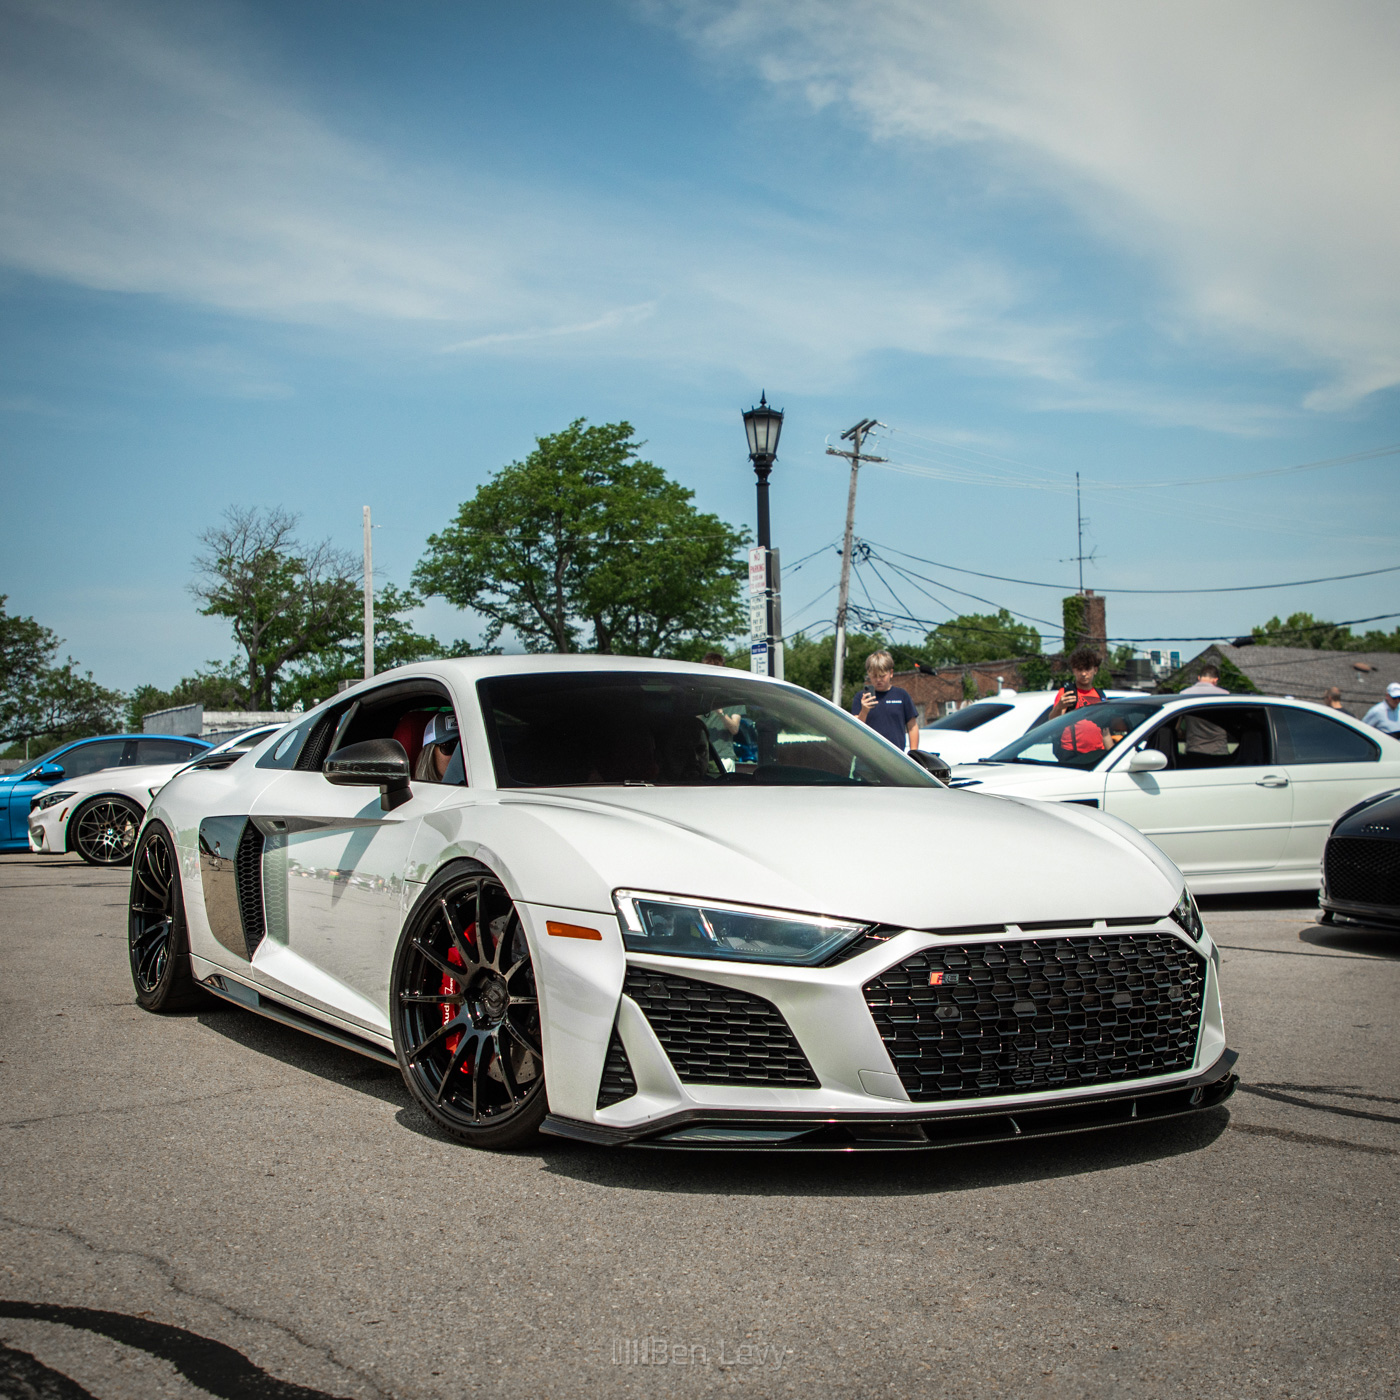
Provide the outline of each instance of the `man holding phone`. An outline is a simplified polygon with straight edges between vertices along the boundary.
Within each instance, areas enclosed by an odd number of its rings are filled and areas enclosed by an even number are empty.
[[[1107,698],[1094,682],[1102,661],[1097,653],[1086,647],[1079,647],[1068,659],[1074,682],[1061,689],[1050,712],[1050,719],[1102,703]],[[1102,751],[1113,746],[1122,736],[1104,729],[1089,716],[1068,724],[1058,737],[1055,749],[1057,759],[1063,762],[1075,762],[1078,756]]]
[[[894,665],[892,655],[886,651],[875,651],[866,658],[866,686],[852,703],[852,713],[902,751],[918,749],[919,731],[916,706],[907,691],[893,685]]]

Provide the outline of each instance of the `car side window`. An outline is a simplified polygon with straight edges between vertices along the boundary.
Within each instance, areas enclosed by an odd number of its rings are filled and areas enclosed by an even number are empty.
[[[406,752],[413,781],[465,785],[466,779],[457,718],[450,698],[444,688],[417,683],[395,682],[359,696],[331,732],[330,751],[374,739],[394,739]]]
[[[1379,745],[1354,729],[1325,715],[1279,706],[1272,710],[1278,735],[1279,762],[1289,764],[1350,763],[1377,762],[1380,757]]]
[[[1190,769],[1263,766],[1273,761],[1267,714],[1262,707],[1229,705],[1202,707],[1177,714],[1172,723],[1174,730],[1168,755],[1176,769]]]
[[[120,766],[127,740],[104,740],[75,747],[57,755],[52,761],[63,767],[65,779],[71,779],[107,768]]]
[[[139,739],[136,744],[136,763],[141,764],[161,764],[185,762],[203,752],[203,747],[179,739]]]

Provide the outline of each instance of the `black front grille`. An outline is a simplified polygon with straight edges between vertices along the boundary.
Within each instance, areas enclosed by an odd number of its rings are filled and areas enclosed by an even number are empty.
[[[797,1087],[819,1087],[819,1081],[779,1009],[764,998],[726,987],[629,965],[623,991],[643,1010],[680,1078],[686,1083]]]
[[[1359,838],[1334,838],[1328,841],[1325,852],[1325,873],[1328,898],[1351,903],[1386,906],[1400,906],[1400,841]]]
[[[597,1100],[597,1108],[604,1108],[633,1096],[638,1090],[630,1063],[616,1027],[614,1026],[608,1048]]]
[[[1201,1014],[1205,961],[1175,937],[1154,935],[1086,936],[932,947],[910,957],[863,986],[866,1001],[906,1091],[914,1101],[943,1100],[1057,1089],[1144,1077],[1188,1069],[1193,1062]]]
[[[235,854],[235,868],[238,905],[248,956],[250,960],[263,938],[266,930],[262,889],[262,858],[264,838],[252,820],[247,820]]]

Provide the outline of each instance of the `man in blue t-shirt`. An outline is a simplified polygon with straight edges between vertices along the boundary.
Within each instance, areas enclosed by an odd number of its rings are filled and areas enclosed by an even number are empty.
[[[918,749],[919,731],[916,706],[907,691],[893,685],[894,666],[892,657],[888,651],[876,651],[868,656],[866,662],[867,681],[862,693],[857,696],[852,705],[852,713],[902,751]]]

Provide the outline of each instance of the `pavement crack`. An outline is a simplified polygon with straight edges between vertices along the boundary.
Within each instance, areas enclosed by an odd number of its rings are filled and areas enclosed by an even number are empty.
[[[1286,1141],[1306,1144],[1328,1146],[1367,1154],[1400,1156],[1400,1150],[1384,1146],[1359,1143],[1317,1134],[1303,1133],[1263,1125],[1247,1124],[1231,1121],[1230,1130],[1254,1135],[1267,1136]]]
[[[111,1311],[0,1299],[0,1317],[51,1323],[92,1332],[167,1361],[193,1385],[223,1400],[346,1400],[281,1379],[259,1367],[235,1348],[180,1327]],[[48,1376],[62,1376],[50,1370]],[[90,1394],[79,1387],[81,1395]],[[64,1400],[69,1392],[60,1392]]]
[[[1254,1084],[1240,1084],[1238,1088],[1240,1092],[1336,1115],[1395,1124],[1400,1124],[1400,1116],[1375,1113],[1333,1105],[1312,1102],[1291,1094],[1283,1093]]]
[[[269,1084],[244,1086],[234,1089],[170,1100],[163,1100],[137,1104],[60,1112],[16,1120],[6,1120],[0,1123],[0,1127],[19,1128],[57,1120],[105,1115],[123,1115],[151,1109],[163,1109],[222,1099],[253,1092],[259,1089],[282,1087],[274,1082]]]
[[[1362,1091],[1361,1086],[1351,1085],[1336,1086],[1299,1084],[1282,1082],[1259,1082],[1257,1086],[1263,1089],[1321,1094],[1395,1105],[1400,1105],[1400,1098],[1393,1097]]]
[[[172,1292],[212,1306],[244,1323],[271,1328],[294,1341],[309,1351],[321,1355],[337,1368],[361,1381],[383,1400],[389,1400],[389,1392],[368,1374],[338,1356],[332,1346],[309,1339],[285,1323],[241,1308],[215,1295],[181,1283],[176,1266],[163,1256],[133,1247],[98,1244],[69,1226],[37,1224],[0,1212],[0,1223],[21,1230],[68,1239],[96,1256],[133,1258],[147,1263],[163,1278]]]
[[[1226,945],[1217,943],[1216,946],[1224,950],[1288,956],[1300,956],[1318,958],[1391,962],[1392,958],[1369,955],[1334,952],[1310,952],[1302,950],[1252,947],[1240,945]]]

